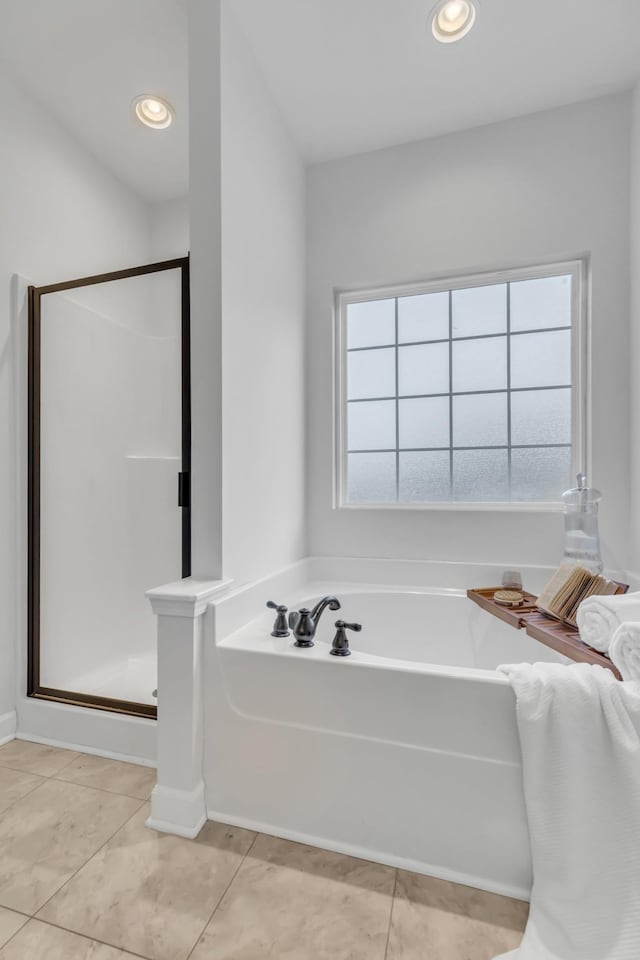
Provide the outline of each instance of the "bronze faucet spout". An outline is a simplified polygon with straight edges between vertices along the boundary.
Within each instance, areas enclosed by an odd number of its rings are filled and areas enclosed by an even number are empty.
[[[321,615],[328,608],[334,611],[341,609],[340,601],[335,596],[327,596],[317,603],[311,611],[306,608],[289,614],[289,625],[293,632],[295,639],[295,645],[301,647],[310,647],[314,645],[314,639]]]

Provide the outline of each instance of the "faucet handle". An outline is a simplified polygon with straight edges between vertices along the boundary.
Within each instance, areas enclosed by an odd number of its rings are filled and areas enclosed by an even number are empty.
[[[348,623],[342,620],[339,620],[334,623],[337,631],[333,641],[332,648],[330,654],[334,656],[346,657],[350,655],[349,642],[346,632],[348,629],[359,633],[362,629],[362,625],[358,623]]]
[[[278,604],[273,601],[268,601],[266,605],[269,608],[277,611],[277,615],[274,624],[271,636],[281,638],[290,636],[286,616],[288,610],[287,606]]]

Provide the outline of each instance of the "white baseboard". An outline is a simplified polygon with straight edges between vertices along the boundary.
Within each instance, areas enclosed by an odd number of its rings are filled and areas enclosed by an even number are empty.
[[[446,869],[433,865],[345,843],[336,842],[295,831],[291,831],[242,817],[238,817],[208,809],[206,817],[210,820],[331,851],[360,859],[374,862],[389,866],[486,891],[507,897],[528,902],[532,891],[516,885],[500,883],[483,877]]]
[[[138,757],[116,752],[93,747],[85,744],[77,744],[36,735],[31,733],[17,732],[14,738],[45,745],[74,751],[147,767],[155,768],[157,763],[145,757]]]
[[[200,782],[194,790],[187,791],[156,785],[151,796],[151,813],[146,823],[148,827],[165,833],[169,833],[193,839],[197,836],[207,819],[205,800],[204,782]]]
[[[16,727],[17,721],[16,710],[0,715],[0,745],[4,745],[14,739],[16,735]]]

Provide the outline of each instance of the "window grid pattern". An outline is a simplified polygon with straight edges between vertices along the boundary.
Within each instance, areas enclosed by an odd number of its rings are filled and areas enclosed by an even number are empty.
[[[448,496],[435,498],[442,500],[464,500],[470,497],[456,497],[454,487],[455,453],[491,451],[506,451],[508,494],[498,499],[511,499],[512,487],[513,452],[532,450],[539,451],[566,450],[570,458],[572,442],[560,442],[512,443],[512,421],[513,397],[519,394],[530,394],[534,392],[567,391],[571,398],[572,382],[562,382],[540,385],[512,386],[512,347],[514,339],[539,334],[567,332],[572,335],[572,323],[550,326],[543,325],[521,330],[512,330],[511,313],[511,289],[513,280],[504,283],[506,290],[506,331],[456,336],[454,329],[454,291],[448,290],[448,337],[400,342],[399,317],[399,303],[403,296],[393,297],[394,303],[394,342],[364,346],[347,347],[347,356],[394,349],[395,392],[378,395],[351,397],[347,391],[347,409],[359,404],[394,400],[395,406],[395,442],[394,446],[374,445],[352,449],[348,430],[347,458],[370,454],[395,454],[395,497],[389,498],[391,502],[405,502],[414,498],[401,497],[401,455],[413,453],[447,453],[449,461]],[[454,390],[454,346],[459,343],[501,340],[506,341],[506,386],[502,388],[463,390]],[[455,414],[453,406],[457,397],[483,397],[504,396],[506,400],[506,442],[502,444],[456,444],[454,433]],[[400,403],[406,400],[431,400],[448,398],[449,416],[449,445],[400,445]],[[432,347],[441,344],[448,345],[448,391],[408,393],[400,393],[400,363],[401,351],[421,346]],[[548,499],[535,496],[527,499]]]

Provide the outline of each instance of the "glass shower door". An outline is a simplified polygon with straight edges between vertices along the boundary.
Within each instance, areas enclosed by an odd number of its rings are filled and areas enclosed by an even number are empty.
[[[31,381],[30,494],[31,509],[30,606],[30,694],[146,716],[155,715],[157,678],[155,622],[144,591],[189,574],[188,472],[189,468],[188,264],[186,260],[172,262],[33,291],[30,330]]]

